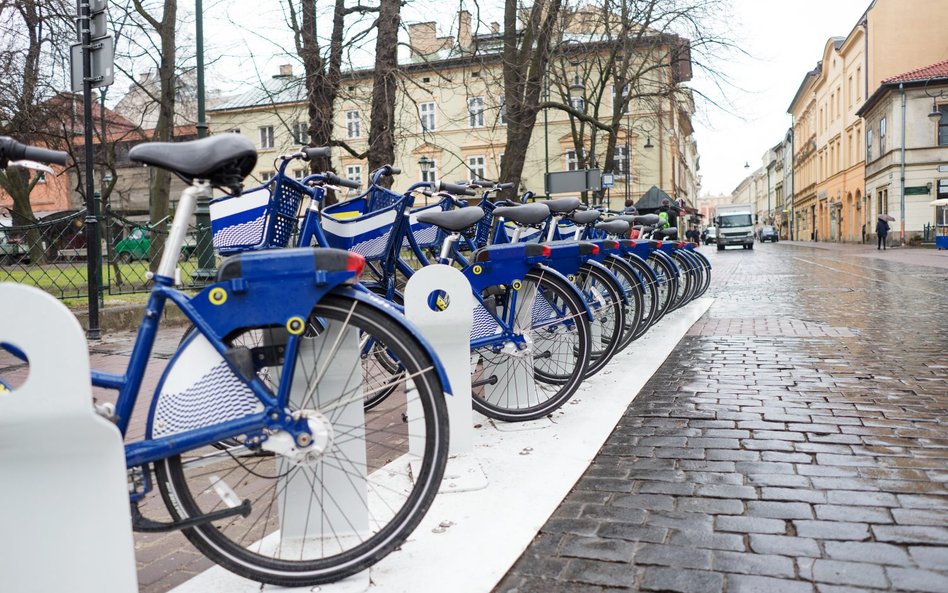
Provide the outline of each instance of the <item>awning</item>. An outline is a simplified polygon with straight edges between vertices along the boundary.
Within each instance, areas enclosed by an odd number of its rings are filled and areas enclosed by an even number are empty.
[[[932,201],[928,204],[931,206],[948,206],[948,198],[941,198]]]

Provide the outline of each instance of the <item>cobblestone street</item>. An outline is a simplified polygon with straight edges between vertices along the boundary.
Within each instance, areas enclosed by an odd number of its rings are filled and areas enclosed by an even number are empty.
[[[498,587],[497,592],[581,593],[632,589],[689,593],[743,592],[840,593],[879,590],[948,592],[948,271],[944,252],[902,249],[879,253],[867,246],[815,247],[805,243],[757,244],[755,251],[703,249],[715,267],[711,295],[717,300],[640,393],[581,480]]]

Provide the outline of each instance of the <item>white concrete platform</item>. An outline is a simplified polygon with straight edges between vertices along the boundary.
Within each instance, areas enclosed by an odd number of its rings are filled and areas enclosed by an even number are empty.
[[[174,589],[172,593],[235,593],[269,591],[344,593],[367,591],[374,593],[487,593],[499,582],[582,475],[637,394],[694,323],[706,312],[714,299],[704,297],[673,313],[618,355],[601,372],[584,383],[572,399],[551,418],[520,424],[497,425],[482,417],[474,435],[474,457],[488,478],[488,487],[471,491],[440,493],[426,517],[402,547],[370,569],[367,588],[364,574],[329,585],[293,589],[265,586],[238,577],[216,566]]]

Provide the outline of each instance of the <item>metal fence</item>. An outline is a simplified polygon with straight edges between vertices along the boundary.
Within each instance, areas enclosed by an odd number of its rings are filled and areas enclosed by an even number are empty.
[[[0,228],[0,282],[14,282],[36,286],[61,299],[88,298],[88,252],[84,229],[85,209],[44,219],[35,224]],[[102,289],[111,295],[148,292],[153,284],[150,275],[160,260],[167,232],[165,223],[151,227],[147,222],[135,221],[108,211],[100,220]],[[199,251],[198,235],[203,229],[191,226],[179,261],[180,287],[198,290],[212,280],[220,262],[210,245]]]

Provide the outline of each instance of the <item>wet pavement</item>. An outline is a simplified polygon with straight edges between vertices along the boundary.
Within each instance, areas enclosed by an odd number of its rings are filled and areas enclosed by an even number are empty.
[[[637,397],[593,463],[495,592],[577,593],[632,590],[691,593],[743,592],[844,593],[882,590],[948,592],[948,252],[903,249],[879,252],[868,246],[838,246],[782,243],[759,245],[752,251],[703,249],[715,267],[711,295],[717,299]]]

